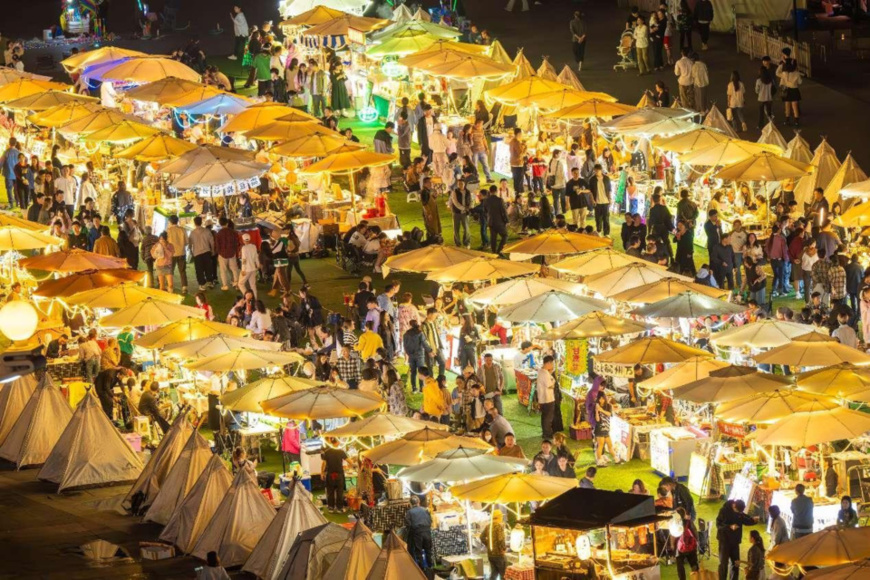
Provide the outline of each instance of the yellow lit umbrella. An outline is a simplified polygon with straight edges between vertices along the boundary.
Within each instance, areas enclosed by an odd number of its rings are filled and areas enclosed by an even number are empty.
[[[125,120],[120,123],[89,133],[82,137],[82,141],[89,142],[101,142],[116,143],[136,140],[152,136],[161,132],[160,130],[154,127],[137,122]]]
[[[261,406],[264,413],[274,416],[302,420],[315,420],[333,418],[362,416],[367,413],[381,408],[385,404],[383,399],[377,393],[355,390],[351,390],[329,386],[313,388],[291,393],[261,402]]]
[[[146,84],[138,86],[126,91],[125,96],[132,99],[149,102],[155,102],[159,104],[164,104],[205,86],[197,80],[189,80],[170,76],[166,78],[162,78]]]
[[[420,430],[408,433],[399,439],[382,444],[362,453],[362,456],[377,464],[385,464],[402,466],[417,465],[423,462],[434,458],[440,453],[461,447],[465,449],[477,449],[488,451],[493,449],[489,444],[478,438],[463,437],[452,435],[448,432],[431,427],[426,427]]]
[[[645,323],[625,318],[616,317],[600,312],[592,312],[546,332],[537,338],[549,341],[588,338],[599,338],[646,332],[653,329],[655,325]]]
[[[754,433],[756,442],[761,445],[776,445],[799,448],[835,441],[857,439],[870,431],[870,414],[852,410],[844,407],[838,407],[832,410],[806,411],[792,414],[778,421],[766,429],[759,429]]]
[[[50,91],[62,91],[67,90],[71,87],[65,84],[49,81],[36,80],[25,78],[8,83],[0,87],[0,103],[7,103],[25,97],[36,94],[41,94]]]
[[[226,408],[239,412],[262,413],[261,402],[283,396],[291,393],[313,388],[327,386],[323,382],[295,376],[273,376],[258,380],[242,388],[227,392],[221,397],[221,404]]]
[[[14,215],[0,212],[0,226],[13,226],[35,231],[39,231],[43,232],[47,230],[48,226],[22,218],[17,217]]]
[[[772,348],[788,344],[797,337],[814,331],[814,326],[787,321],[782,321],[771,319],[767,319],[740,326],[733,327],[723,331],[711,334],[711,342],[718,347],[751,348]]]
[[[100,111],[105,109],[99,103],[93,102],[88,102],[74,101],[33,114],[27,117],[27,120],[32,123],[44,127],[58,127]]]
[[[274,119],[275,121],[294,122],[312,122],[321,123],[321,119],[315,117],[305,112],[291,107],[289,111]],[[264,106],[268,104],[274,105],[274,103],[262,103],[258,105],[253,105],[245,110],[248,111],[248,110],[258,106]],[[263,125],[267,123],[260,123]]]
[[[430,428],[447,431],[448,426],[402,416],[397,416],[385,412],[377,413],[358,421],[353,421],[323,434],[328,437],[340,438],[361,437],[382,437],[401,436],[411,432],[426,428]]]
[[[691,165],[704,166],[723,166],[733,164],[750,158],[755,155],[766,151],[781,155],[782,151],[778,146],[755,143],[739,139],[729,139],[702,149],[694,150],[685,153],[680,156],[680,161]]]
[[[113,286],[90,290],[71,297],[66,301],[70,304],[95,308],[118,309],[134,305],[149,299],[153,299],[175,304],[179,304],[184,299],[182,295],[168,292],[144,286],[135,282],[127,282]]]
[[[33,94],[10,101],[4,104],[5,108],[16,110],[24,110],[37,112],[72,103],[86,103],[95,104],[98,102],[95,98],[59,90],[51,90]]]
[[[550,323],[558,321],[568,321],[590,313],[607,309],[611,306],[605,301],[585,296],[577,296],[557,290],[549,290],[528,300],[500,308],[499,317],[511,322],[520,323],[532,322],[537,323]]]
[[[489,90],[485,93],[487,97],[498,102],[509,104],[515,104],[524,99],[556,92],[569,88],[568,86],[556,81],[549,81],[536,76],[528,76]]]
[[[199,86],[183,94],[174,96],[163,101],[162,105],[175,108],[200,102],[222,94],[230,94],[223,90],[211,85]]]
[[[790,379],[777,375],[760,372],[754,367],[748,367],[732,365],[724,368],[710,371],[708,376],[672,389],[673,396],[678,399],[701,403],[720,403],[748,397],[786,388],[792,384]]]
[[[382,28],[389,25],[390,21],[381,19],[364,17],[347,14],[341,16],[311,27],[303,33],[306,36],[322,37],[347,36],[351,30],[366,33]]]
[[[347,13],[321,5],[319,5],[311,9],[281,22],[279,26],[315,26],[345,16]]]
[[[472,55],[467,55],[455,60],[451,59],[446,62],[426,62],[416,65],[415,68],[436,77],[442,77],[450,79],[465,80],[480,78],[502,77],[513,74],[515,70],[513,66],[499,63],[488,57],[480,57]]]
[[[262,175],[271,168],[271,164],[249,161],[225,160],[218,160],[189,170],[172,181],[173,188],[184,189],[225,184],[234,181],[245,180]]]
[[[137,57],[146,57],[150,55],[137,51],[113,46],[105,46],[96,49],[84,52],[80,52],[61,61],[61,64],[67,72],[73,72],[82,70],[87,67],[102,63]]]
[[[444,39],[435,42],[427,49],[401,57],[398,61],[399,64],[407,67],[414,68],[421,64],[441,64],[458,61],[467,56],[484,56],[487,46],[458,42]]]
[[[22,251],[38,249],[42,249],[48,246],[60,246],[65,242],[59,238],[53,236],[17,226],[2,226],[0,229],[0,252],[11,251]]]
[[[862,227],[870,225],[870,203],[865,202],[852,206],[841,215],[835,218],[834,222],[838,225],[845,227]]]
[[[175,175],[187,174],[195,170],[222,160],[230,160],[254,162],[253,152],[234,148],[205,145],[196,148],[181,155],[176,159],[166,162],[159,168],[159,172]]]
[[[129,82],[134,83],[147,83],[164,79],[168,77],[173,77],[194,82],[199,82],[201,78],[198,72],[179,61],[160,57],[134,57],[106,70],[102,74],[103,79]]]
[[[577,120],[593,118],[608,118],[628,114],[637,111],[636,107],[606,100],[596,99],[591,99],[547,114],[546,117],[564,121]]]
[[[791,541],[780,544],[771,549],[766,556],[771,562],[777,562],[786,566],[817,567],[835,566],[870,558],[870,527],[842,528],[832,526],[828,528]],[[806,574],[805,579],[813,575],[828,580],[825,574],[831,569],[823,569]],[[867,576],[857,576],[852,580],[861,580]]]
[[[751,157],[727,166],[715,174],[715,178],[734,181],[782,181],[788,179],[796,179],[811,173],[813,169],[812,165],[789,159],[770,152],[765,151],[756,154]]]
[[[553,111],[576,105],[595,99],[611,102],[616,102],[615,98],[605,93],[589,91],[583,91],[568,87],[555,91],[546,93],[536,94],[519,100],[512,104],[521,107],[534,107],[544,111]]]
[[[655,336],[635,340],[621,347],[607,351],[595,356],[595,360],[602,362],[609,362],[619,364],[632,364],[675,363],[682,362],[692,357],[712,357],[712,354],[706,351],[688,346],[665,338]]]
[[[529,275],[540,271],[540,265],[497,259],[483,258],[479,257],[470,259],[448,267],[430,272],[425,279],[442,283],[469,282],[510,278]]]
[[[772,423],[798,412],[806,412],[832,410],[842,406],[835,399],[794,389],[780,389],[774,391],[751,395],[719,404],[715,410],[715,416],[729,423]]]
[[[39,284],[34,291],[34,295],[49,298],[66,298],[86,291],[113,286],[126,282],[141,282],[147,272],[130,269],[106,269],[104,270],[93,270],[72,274],[64,277],[48,279]]]
[[[248,337],[220,334],[216,334],[193,340],[166,344],[161,350],[163,354],[172,355],[179,358],[198,359],[220,354],[225,354],[243,348],[261,350],[280,351],[282,344],[277,342],[269,342]]]
[[[835,338],[815,332],[811,332],[804,335],[794,337],[791,342],[754,356],[756,363],[763,364],[776,364],[803,367],[826,367],[845,362],[850,362],[856,364],[870,364],[870,354],[848,346],[838,342]]]
[[[633,263],[642,263],[647,262],[642,258],[629,256],[623,252],[614,250],[611,246],[601,249],[585,252],[578,255],[569,257],[552,264],[550,268],[577,276],[583,277],[607,271]]]
[[[554,498],[577,486],[578,482],[576,478],[559,478],[523,473],[509,473],[450,487],[451,495],[461,501],[499,504],[522,503],[533,501],[539,502]]]
[[[674,274],[665,269],[647,262],[648,263],[631,263],[615,269],[588,276],[584,280],[584,285],[590,290],[598,293],[606,297],[611,297],[629,289],[652,283],[665,278],[674,278],[685,281],[690,282],[690,278]]]
[[[151,349],[162,348],[171,344],[185,343],[216,335],[222,335],[234,337],[247,337],[251,335],[250,331],[227,324],[206,320],[201,316],[186,316],[172,323],[142,335],[133,342],[138,346]]]
[[[305,137],[309,137],[316,134],[337,136],[339,134],[317,122],[311,121],[307,122],[273,121],[265,125],[250,130],[246,132],[246,138],[268,141],[283,141]]]
[[[72,134],[87,134],[106,129],[111,128],[125,121],[134,121],[138,122],[135,117],[129,116],[114,110],[100,110],[87,116],[81,117],[63,125],[57,129],[63,133]]]
[[[220,128],[219,132],[227,133],[232,132],[244,132],[267,125],[279,119],[298,122],[303,121],[320,122],[306,113],[278,103],[270,102],[265,102],[254,105],[235,115]],[[292,114],[293,118],[281,119]]]
[[[164,133],[158,133],[145,138],[113,154],[114,158],[128,159],[146,162],[158,161],[177,157],[189,151],[196,149],[196,145],[185,140],[179,139]]]
[[[509,457],[502,457],[491,454],[482,454],[473,452],[462,454],[458,457],[448,458],[439,456],[416,465],[412,465],[404,468],[397,473],[397,477],[405,481],[446,483],[467,482],[504,474],[522,471],[528,464],[528,460]],[[465,450],[460,448],[460,452]]]
[[[128,264],[125,259],[106,256],[79,249],[71,249],[39,255],[19,260],[19,266],[27,269],[63,273],[72,273],[90,270],[98,270],[127,268]]]
[[[839,364],[802,373],[796,376],[796,385],[801,389],[812,393],[842,398],[852,401],[870,402],[870,366],[857,366],[848,361]]]
[[[722,369],[731,366],[727,363],[708,356],[702,357],[692,357],[675,365],[643,382],[644,389],[650,389],[654,391],[667,391],[698,380],[708,377],[711,371]]]
[[[709,147],[730,139],[729,136],[713,128],[702,126],[689,132],[667,137],[657,137],[652,140],[652,145],[657,148],[663,151],[681,154]]]
[[[255,349],[244,347],[227,352],[223,352],[184,364],[187,369],[199,371],[224,372],[235,370],[242,370],[261,369],[274,366],[283,366],[302,362],[306,359],[297,353]]]
[[[363,145],[349,141],[341,135],[335,134],[315,134],[297,137],[280,143],[272,147],[268,152],[287,157],[295,158],[316,157],[326,157],[342,147],[364,149]]]
[[[610,238],[572,232],[562,229],[552,229],[508,245],[504,248],[504,252],[522,254],[533,256],[567,254],[574,254],[609,247],[613,244]]]
[[[807,580],[860,580],[870,577],[870,559],[841,565],[815,569],[807,573],[803,578]]]
[[[511,305],[526,301],[539,295],[552,290],[556,290],[575,295],[582,295],[582,285],[574,282],[552,278],[534,277],[533,278],[513,279],[494,285],[485,287],[476,291],[466,298],[470,301],[491,306],[498,306]]]
[[[454,40],[462,36],[462,32],[455,28],[430,22],[419,20],[411,20],[388,28],[377,32],[372,35],[375,40],[381,40],[394,37],[396,35],[408,32],[423,32],[437,37],[438,41],[447,41]],[[458,44],[465,48],[470,52],[477,54],[482,54],[489,49],[491,50],[491,46],[471,44],[458,42]],[[393,20],[395,21],[395,12]]]
[[[148,298],[140,302],[117,311],[113,314],[104,317],[99,320],[101,326],[109,328],[130,326],[134,327],[145,326],[158,326],[178,321],[188,317],[204,318],[204,311],[198,308]]]
[[[366,150],[354,150],[333,154],[305,168],[304,173],[308,174],[327,173],[332,174],[346,172],[351,172],[368,167],[380,167],[391,163],[396,160],[394,155],[377,153]]]
[[[51,81],[51,77],[42,75],[38,75],[26,72],[21,72],[15,69],[8,67],[0,67],[0,86],[1,86],[24,79],[47,81]]]
[[[688,291],[714,298],[721,298],[728,295],[729,291],[669,277],[665,277],[651,283],[628,289],[610,297],[618,302],[625,302],[647,304],[660,301]]]
[[[419,249],[389,257],[382,266],[383,276],[387,277],[390,271],[426,273],[443,269],[466,261],[473,258],[495,258],[495,255],[454,246],[430,245]]]
[[[413,53],[425,50],[438,41],[440,37],[422,30],[412,29],[408,29],[391,35],[387,38],[383,39],[381,43],[370,47],[365,54],[371,58],[381,58],[394,55],[399,56]]]
[[[654,318],[697,318],[709,316],[719,316],[739,314],[746,311],[748,307],[715,298],[688,290],[655,302],[649,303],[630,311],[629,314]]]

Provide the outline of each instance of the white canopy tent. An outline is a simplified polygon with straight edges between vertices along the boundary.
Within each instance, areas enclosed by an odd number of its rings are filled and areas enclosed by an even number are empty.
[[[31,374],[22,377],[4,385],[0,386],[0,444],[3,443],[27,404],[36,387],[36,378]]]
[[[196,430],[194,430],[168,474],[153,502],[145,514],[143,520],[155,522],[166,525],[174,512],[190,491],[204,470],[213,454],[208,441]]]
[[[73,412],[60,390],[54,384],[47,372],[42,378],[0,448],[0,457],[15,464],[18,469],[22,467],[43,464],[51,452],[72,417]]]

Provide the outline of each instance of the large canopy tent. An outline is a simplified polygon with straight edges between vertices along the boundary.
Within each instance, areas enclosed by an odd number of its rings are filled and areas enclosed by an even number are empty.
[[[313,502],[311,494],[305,489],[300,480],[294,479],[291,483],[286,501],[282,505],[246,561],[243,570],[266,580],[271,580],[277,577],[289,556],[291,547],[299,534],[313,528],[327,524],[327,520]]]
[[[274,578],[278,580],[311,580],[323,577],[350,535],[350,530],[333,523],[328,523],[303,531],[297,535],[290,549],[289,554],[283,566]]]
[[[176,508],[160,536],[161,540],[167,541],[179,547],[183,553],[190,553],[193,549],[221,503],[232,483],[233,477],[218,454],[213,454],[203,471],[185,498]]]
[[[208,442],[197,430],[193,430],[188,440],[168,474],[164,482],[151,505],[145,513],[143,520],[155,522],[166,525],[177,508],[188,494],[204,470],[213,453]]]
[[[205,560],[209,552],[216,552],[222,565],[229,567],[243,565],[275,516],[275,511],[258,486],[255,472],[253,468],[244,467],[238,470],[230,487],[191,551],[192,556]]]
[[[226,392],[221,398],[221,404],[227,408],[239,412],[247,412],[258,413],[262,412],[260,402],[278,398],[291,393],[315,387],[326,386],[326,383],[302,377],[288,376],[265,377],[238,389]]]
[[[354,525],[348,538],[323,576],[323,580],[354,580],[366,577],[380,553],[380,548],[374,539],[371,530],[359,519]]]
[[[682,362],[692,357],[712,357],[712,353],[661,337],[652,336],[630,342],[622,346],[599,354],[594,357],[597,361],[619,364],[633,365],[637,363],[643,364],[658,363],[675,363]]]
[[[790,379],[768,373],[759,372],[755,367],[744,367],[732,365],[724,368],[709,371],[708,376],[672,389],[673,397],[680,399],[700,403],[718,403],[756,395],[784,388],[792,384]]]
[[[58,484],[58,492],[73,488],[101,486],[134,481],[143,469],[142,461],[106,415],[95,393],[90,389],[80,402],[38,474],[39,479]]]
[[[699,380],[708,377],[712,371],[718,370],[731,366],[727,363],[708,356],[692,357],[674,365],[662,372],[657,374],[643,382],[644,388],[654,391],[670,390]]]
[[[479,289],[468,297],[468,301],[494,306],[510,305],[520,303],[552,290],[560,291],[569,294],[582,295],[582,285],[571,281],[552,278],[533,277],[508,280],[501,283]]]
[[[409,552],[405,543],[401,541],[394,531],[390,531],[383,541],[381,550],[373,564],[369,573],[364,579],[369,580],[423,580],[427,577],[416,563]]]
[[[776,546],[770,550],[767,557],[770,561],[779,563],[778,567],[787,569],[793,566],[810,567],[820,567],[837,566],[870,558],[870,528],[866,527],[852,528],[831,527]]]
[[[8,383],[0,388],[0,446],[3,443],[29,401],[37,385],[36,378],[32,375],[26,375]]]
[[[37,386],[0,447],[0,457],[15,464],[17,468],[40,465],[45,462],[72,418],[73,412],[64,396],[47,373],[40,378]]]
[[[647,496],[576,487],[571,489],[547,502],[532,513],[529,519],[530,525],[584,531],[608,527],[613,525],[628,526],[637,523],[653,523],[664,518],[657,516],[652,496]]]

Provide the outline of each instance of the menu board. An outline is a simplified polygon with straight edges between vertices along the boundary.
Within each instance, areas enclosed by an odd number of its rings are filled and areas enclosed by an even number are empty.
[[[618,415],[613,415],[610,420],[610,437],[614,458],[616,461],[630,461],[633,452],[632,428],[628,422]]]
[[[690,492],[702,498],[707,496],[710,487],[709,462],[706,456],[696,453],[691,454],[688,479],[688,488]]]

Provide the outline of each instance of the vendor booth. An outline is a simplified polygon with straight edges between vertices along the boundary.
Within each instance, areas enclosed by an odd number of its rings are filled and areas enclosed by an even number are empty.
[[[655,532],[657,524],[670,518],[657,515],[653,497],[582,488],[575,488],[557,497],[535,511],[530,517],[534,553],[535,575],[538,580],[583,580],[593,578],[625,579],[642,577],[651,580],[660,578]]]

